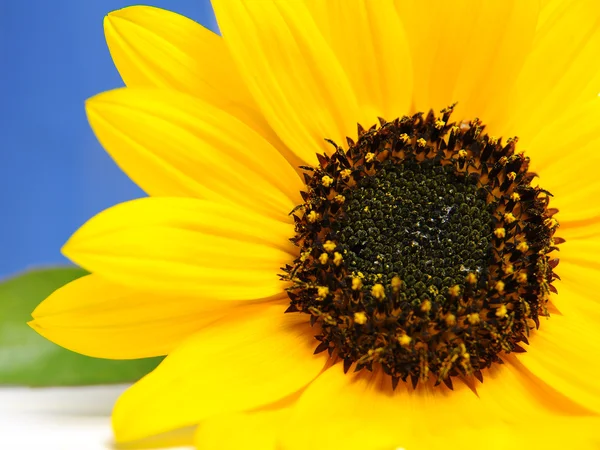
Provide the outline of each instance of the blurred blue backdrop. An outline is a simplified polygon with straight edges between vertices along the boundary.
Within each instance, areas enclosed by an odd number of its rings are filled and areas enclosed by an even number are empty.
[[[86,121],[83,100],[99,92],[121,86],[122,82],[111,60],[103,35],[102,21],[105,13],[137,3],[123,0],[0,0],[0,270],[0,278],[30,267],[67,262],[58,251],[68,237],[87,219],[99,211],[116,203],[144,195],[113,163],[97,142]],[[172,10],[191,18],[213,30],[217,29],[209,0],[157,0],[146,4]]]

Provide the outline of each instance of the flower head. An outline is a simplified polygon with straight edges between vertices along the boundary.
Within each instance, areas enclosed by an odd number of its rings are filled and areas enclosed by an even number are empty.
[[[596,256],[600,234],[600,185],[595,176],[600,132],[600,79],[594,69],[600,44],[600,8],[592,0],[545,2],[541,11],[536,2],[428,2],[352,0],[343,2],[213,0],[223,38],[176,14],[150,7],[133,7],[111,13],[104,22],[109,48],[127,87],[98,95],[87,102],[88,119],[103,146],[150,197],[115,206],[91,219],[66,243],[64,254],[93,273],[56,291],[34,311],[33,327],[46,337],[74,351],[110,359],[169,355],[158,368],[127,391],[116,405],[113,419],[117,441],[129,441],[196,424],[198,448],[390,449],[486,448],[486,441],[505,448],[593,448],[600,423],[598,293],[600,276]]]

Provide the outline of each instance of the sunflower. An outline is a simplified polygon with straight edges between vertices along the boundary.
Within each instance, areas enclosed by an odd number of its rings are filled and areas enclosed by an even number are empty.
[[[197,448],[410,450],[448,448],[599,448],[600,404],[600,302],[600,265],[600,184],[598,178],[600,127],[600,8],[595,0],[523,1],[243,1],[213,0],[222,38],[181,15],[150,7],[131,7],[108,14],[104,27],[112,57],[127,87],[98,95],[86,103],[89,121],[104,148],[149,197],[117,205],[91,218],[64,246],[65,255],[92,273],[57,290],[34,311],[31,325],[46,338],[81,354],[118,359],[168,355],[156,370],[125,392],[113,409],[115,439],[124,443],[194,425]]]

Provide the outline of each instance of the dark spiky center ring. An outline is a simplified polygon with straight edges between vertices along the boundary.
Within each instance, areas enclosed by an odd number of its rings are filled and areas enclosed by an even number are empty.
[[[515,151],[517,139],[500,140],[483,133],[484,127],[478,120],[458,124],[448,123],[453,107],[448,107],[437,117],[432,113],[404,117],[364,131],[359,125],[359,138],[345,150],[333,143],[335,150],[331,156],[319,155],[319,167],[304,167],[307,190],[301,193],[305,202],[293,212],[297,231],[292,241],[300,248],[300,257],[284,269],[291,303],[288,311],[310,314],[311,324],[319,324],[317,353],[326,350],[344,360],[345,372],[354,364],[357,371],[379,365],[395,385],[410,378],[413,386],[432,377],[452,388],[452,376],[473,375],[482,381],[482,370],[502,361],[500,354],[524,351],[520,343],[528,343],[529,330],[539,327],[539,316],[549,316],[546,308],[557,262],[550,254],[562,240],[554,236],[557,210],[548,208],[550,193],[530,184],[536,175],[528,171],[529,158]]]

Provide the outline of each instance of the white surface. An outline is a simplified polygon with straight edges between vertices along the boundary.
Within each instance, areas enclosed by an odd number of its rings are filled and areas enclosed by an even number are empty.
[[[103,450],[114,449],[110,421],[110,412],[115,401],[128,385],[77,387],[69,388],[0,388],[0,449],[13,450]]]

